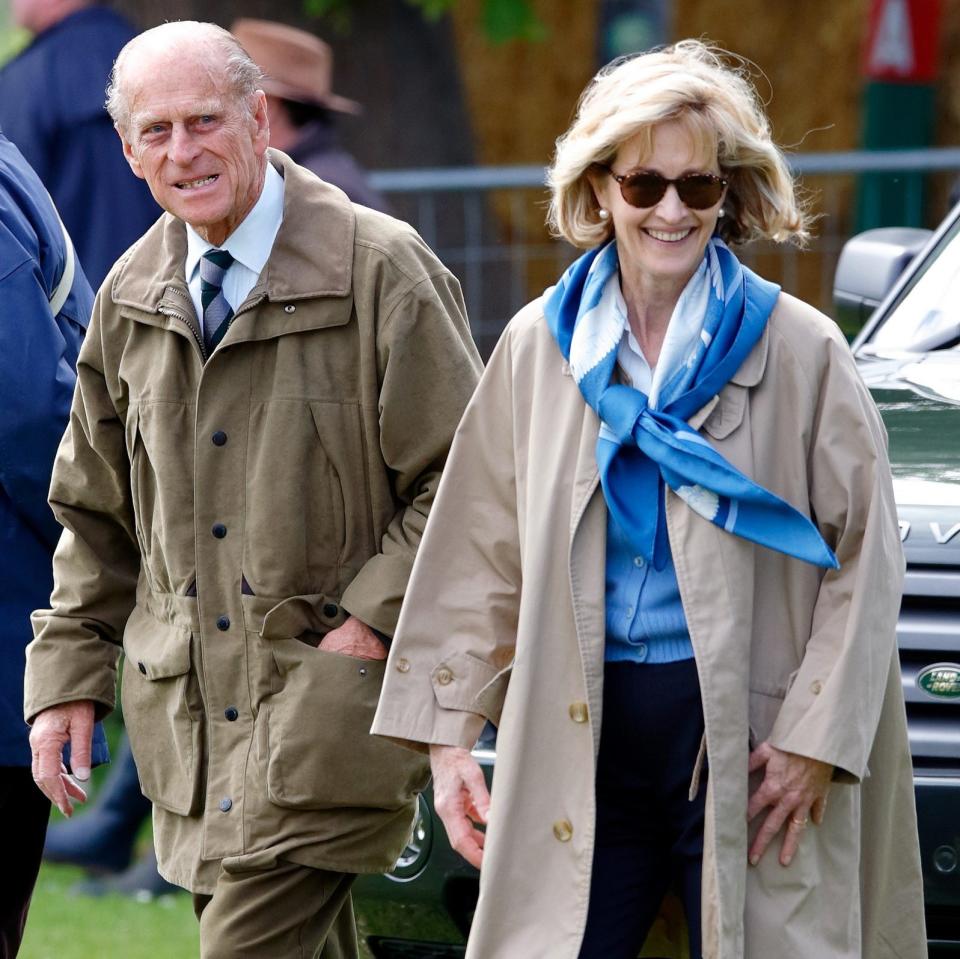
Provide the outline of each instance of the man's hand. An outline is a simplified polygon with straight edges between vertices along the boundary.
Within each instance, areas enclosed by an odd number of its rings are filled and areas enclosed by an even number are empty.
[[[779,858],[781,865],[788,866],[796,853],[803,832],[811,818],[816,826],[821,824],[825,813],[827,796],[835,768],[827,763],[777,749],[765,741],[755,748],[749,757],[749,772],[765,767],[764,780],[750,797],[747,816],[750,822],[764,809],[771,807],[755,838],[749,854],[750,864],[756,865],[772,840],[786,822],[787,827]]]
[[[490,797],[481,768],[468,749],[452,746],[430,745],[430,757],[432,770],[435,808],[444,825],[452,848],[477,869],[481,867],[485,835],[476,825],[486,824],[489,811]]]
[[[73,801],[86,802],[85,792],[66,771],[63,761],[63,748],[69,742],[71,749],[71,764],[75,778],[84,781],[89,780],[94,723],[94,703],[89,700],[81,700],[51,707],[37,714],[29,737],[32,754],[32,773],[35,783],[66,817],[72,816]]]
[[[382,660],[387,658],[387,650],[383,643],[367,625],[355,617],[351,615],[342,625],[326,634],[318,646],[321,650],[369,660]]]

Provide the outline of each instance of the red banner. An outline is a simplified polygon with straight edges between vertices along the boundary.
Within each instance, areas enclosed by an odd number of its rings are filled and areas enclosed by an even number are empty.
[[[871,6],[863,74],[869,79],[913,83],[930,83],[937,75],[941,14],[941,0],[871,0]]]

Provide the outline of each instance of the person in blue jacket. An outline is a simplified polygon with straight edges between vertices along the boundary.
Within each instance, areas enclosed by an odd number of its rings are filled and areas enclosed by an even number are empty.
[[[121,15],[87,0],[11,0],[12,19],[35,35],[28,47],[0,70],[0,127],[25,156],[51,194],[73,240],[86,275],[95,290],[115,261],[161,214],[146,185],[132,174],[124,160],[112,122],[104,109],[106,84],[117,53],[137,32]]]
[[[67,421],[74,390],[77,354],[92,310],[93,294],[45,188],[16,147],[0,132],[0,849],[4,849],[4,893],[0,898],[0,957],[16,956],[40,862],[51,803],[32,781],[28,728],[23,717],[24,649],[32,638],[30,613],[48,602],[52,586],[52,555],[61,531],[47,503],[52,464]],[[73,773],[78,780],[88,779],[90,766],[107,761],[106,742],[98,725],[91,757],[73,756]],[[79,801],[83,789],[73,786],[74,795]]]

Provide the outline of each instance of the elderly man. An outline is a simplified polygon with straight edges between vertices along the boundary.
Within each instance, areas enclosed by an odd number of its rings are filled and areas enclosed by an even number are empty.
[[[116,61],[108,102],[129,163],[167,213],[114,267],[101,290],[79,362],[75,403],[54,470],[50,501],[65,530],[55,555],[52,609],[38,612],[28,658],[26,703],[37,781],[59,807],[69,802],[59,751],[70,740],[76,765],[86,757],[88,723],[112,708],[119,644],[124,648],[123,710],[144,793],[154,802],[154,833],[161,874],[194,892],[204,958],[357,954],[348,889],[355,873],[388,869],[408,838],[417,790],[426,783],[421,757],[368,735],[392,630],[451,437],[480,372],[456,281],[408,226],[349,202],[342,193],[267,147],[269,131],[259,71],[229,33],[209,24],[172,22],[131,40]]]

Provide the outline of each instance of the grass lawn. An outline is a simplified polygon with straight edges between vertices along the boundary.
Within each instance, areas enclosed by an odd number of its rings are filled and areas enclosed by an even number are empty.
[[[149,902],[141,902],[114,895],[100,898],[80,897],[71,894],[70,887],[84,875],[80,869],[44,864],[33,897],[20,959],[168,959],[195,959],[199,954],[198,925],[193,914],[191,897],[185,893],[162,897]]]

